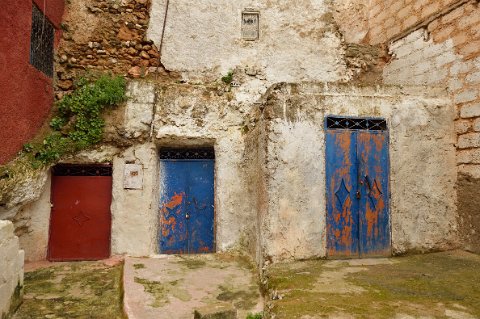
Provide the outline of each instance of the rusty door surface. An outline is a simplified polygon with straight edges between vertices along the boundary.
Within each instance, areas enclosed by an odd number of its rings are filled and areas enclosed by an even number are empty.
[[[327,248],[329,257],[348,258],[375,256],[390,256],[389,187],[389,181],[388,132],[384,121],[361,119],[336,118],[326,130],[326,165],[327,187]]]
[[[111,218],[110,207],[112,196],[112,185],[111,166],[57,166],[52,171],[51,215],[49,236],[48,259],[54,261],[81,260],[96,260],[110,257],[110,246]]]
[[[213,152],[183,151],[177,151],[173,159],[164,154],[160,164],[162,189],[160,199],[159,252],[169,254],[181,254],[210,253],[215,251],[214,220],[214,165]]]

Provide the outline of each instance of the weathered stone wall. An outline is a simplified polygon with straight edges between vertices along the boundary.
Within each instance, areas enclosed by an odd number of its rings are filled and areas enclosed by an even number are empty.
[[[299,81],[306,80],[335,81],[345,78],[346,72],[340,35],[333,20],[331,1],[323,0],[272,1],[262,0],[251,1],[181,0],[170,1],[165,28],[161,56],[161,61],[167,70],[182,72],[184,78],[194,81],[199,78],[208,79],[217,79],[232,69],[249,67],[260,70],[261,77],[271,83],[282,81]],[[153,0],[148,36],[160,47],[164,23],[166,0]],[[242,40],[241,33],[242,10],[252,8],[260,12],[260,35],[257,41]]]
[[[93,72],[110,72],[116,74],[130,75],[136,77],[147,74],[150,68],[156,68],[159,64],[157,47],[145,37],[149,21],[150,7],[150,0],[124,0],[120,1],[98,0],[72,0],[67,2],[66,11],[62,25],[64,31],[57,54],[55,70],[57,79],[57,99],[74,88],[75,81],[79,77]]]
[[[112,211],[112,253],[125,253],[137,256],[142,256],[158,253],[159,195],[163,188],[162,168],[159,164],[158,151],[163,147],[188,147],[213,146],[215,150],[215,234],[217,251],[236,249],[247,250],[254,254],[256,241],[255,220],[256,211],[249,198],[246,174],[248,168],[244,162],[245,145],[244,140],[244,122],[247,118],[249,106],[239,103],[234,98],[234,92],[225,92],[224,87],[181,84],[159,84],[154,82],[136,81],[129,84],[129,95],[133,97],[127,104],[124,112],[123,123],[118,124],[126,138],[135,139],[144,139],[141,143],[121,151],[113,157],[113,167],[114,175]],[[126,163],[135,163],[143,166],[143,188],[138,190],[123,189],[123,172]]]
[[[158,161],[158,150],[165,146],[214,146],[216,154],[216,238],[218,251],[240,248],[248,251],[260,261],[265,258],[274,260],[325,256],[325,177],[323,119],[325,114],[385,116],[391,125],[392,181],[392,220],[394,252],[427,251],[455,247],[457,226],[453,184],[456,180],[452,147],[453,112],[440,91],[424,87],[425,94],[409,89],[384,88],[379,90],[317,85],[274,85],[280,81],[349,81],[362,72],[374,71],[373,83],[383,79],[392,84],[450,84],[453,79],[459,78],[457,103],[467,119],[457,119],[457,130],[465,130],[464,143],[476,143],[476,103],[471,94],[477,96],[474,67],[477,63],[474,51],[468,55],[452,40],[441,40],[442,30],[453,24],[476,37],[475,7],[473,3],[463,6],[462,17],[453,11],[450,20],[441,17],[430,24],[431,38],[423,41],[423,32],[416,31],[391,46],[393,59],[383,72],[379,71],[390,58],[379,40],[366,43],[371,30],[370,9],[365,3],[355,0],[330,1],[326,0],[278,1],[274,4],[266,0],[217,3],[212,0],[171,2],[165,22],[165,0],[153,0],[150,14],[148,0],[72,0],[68,5],[64,26],[65,30],[57,60],[58,97],[71,90],[77,77],[87,71],[110,71],[135,77],[147,76],[147,80],[130,82],[128,90],[129,99],[125,106],[108,114],[104,145],[62,161],[69,163],[113,162],[112,253],[126,253],[139,256],[157,253],[158,207],[162,171]],[[39,201],[21,209],[8,207],[8,219],[18,213],[15,222],[29,261],[45,258],[48,239],[49,190],[44,190]],[[252,7],[260,12],[260,35],[258,41],[241,40],[241,12]],[[143,179],[142,189],[125,189],[122,184],[125,164],[142,165]],[[42,173],[32,195],[16,204],[30,202],[39,196],[47,175]],[[220,78],[233,70],[233,85],[225,85]],[[477,159],[476,149],[465,148],[465,156]],[[463,166],[465,172],[476,168],[480,162]],[[262,97],[270,101],[263,105],[255,103]],[[161,33],[165,25],[160,62]],[[417,56],[430,60],[421,65]],[[411,179],[418,171],[421,175],[418,180]],[[464,224],[474,223],[468,216]],[[272,84],[275,88],[264,95]]]
[[[111,253],[116,254],[130,254],[136,256],[144,256],[158,253],[159,197],[162,183],[158,155],[159,149],[166,146],[185,147],[214,146],[216,155],[215,174],[215,202],[217,251],[236,249],[248,250],[254,254],[256,239],[255,221],[256,207],[252,206],[247,189],[246,174],[249,168],[243,161],[245,152],[244,142],[246,122],[249,118],[250,104],[239,102],[235,94],[242,98],[246,92],[240,89],[233,93],[228,86],[215,84],[211,86],[181,84],[177,83],[163,84],[152,81],[143,80],[131,82],[128,87],[129,101],[123,106],[108,116],[105,145],[62,159],[62,163],[85,164],[109,162],[113,164]],[[27,254],[26,259],[30,261],[45,259],[47,254],[50,208],[50,178],[42,184],[43,190],[35,190],[39,199],[23,207],[13,215],[20,241]],[[126,164],[137,164],[142,166],[143,180],[142,189],[124,189],[124,169]]]
[[[479,196],[472,196],[473,184],[480,179],[480,31],[480,9],[478,0],[395,0],[389,1],[375,0],[366,5],[363,1],[351,0],[343,0],[338,4],[345,9],[337,13],[337,21],[346,38],[358,43],[381,44],[388,46],[391,57],[390,63],[386,65],[383,71],[383,83],[394,85],[430,85],[447,87],[455,102],[456,109],[455,124],[457,135],[457,164],[460,177],[457,189],[460,227],[467,248],[479,252],[480,245],[477,239],[480,229],[479,225],[475,221],[480,218],[480,208]],[[367,22],[353,24],[347,19],[342,19],[354,9],[362,10],[357,15],[367,17]]]
[[[369,1],[355,0],[336,0],[334,4],[334,14],[335,20],[344,38],[347,43],[361,43],[367,35],[369,26],[369,8],[370,10]]]
[[[247,237],[246,246],[251,256],[255,259],[260,266],[264,261],[260,241],[262,235],[260,226],[267,210],[268,199],[267,183],[266,146],[267,142],[265,125],[266,121],[263,120],[263,115],[259,107],[255,107],[250,114],[250,117],[244,129],[245,135],[244,167],[246,176],[246,185],[247,185],[249,209],[253,212],[252,217],[256,219],[250,233],[246,233]]]
[[[3,318],[16,309],[20,305],[23,292],[23,276],[24,252],[19,247],[19,240],[14,234],[14,229],[13,224],[9,221],[0,220],[0,303],[0,316]]]
[[[268,96],[263,113],[266,129],[267,150],[266,155],[266,171],[267,197],[266,210],[261,221],[261,249],[266,260],[300,259],[326,256],[326,230],[324,116],[330,114],[349,116],[373,116],[386,118],[389,126],[390,140],[390,161],[391,201],[390,206],[393,254],[400,254],[415,251],[428,251],[452,248],[458,244],[454,184],[456,179],[453,116],[453,107],[445,91],[439,89],[386,87],[380,88],[339,86],[330,84],[284,84],[275,86]]]
[[[391,220],[393,252],[399,254],[414,251],[427,251],[453,248],[457,243],[457,226],[454,189],[456,179],[453,119],[453,108],[443,90],[428,88],[360,88],[330,84],[281,84],[273,86],[258,103],[249,103],[256,94],[247,87],[232,88],[225,85],[196,85],[142,80],[130,82],[128,89],[130,101],[108,120],[107,136],[120,135],[125,144],[101,147],[96,151],[84,152],[64,161],[72,163],[113,162],[112,254],[128,254],[142,256],[158,253],[159,195],[162,189],[162,169],[158,159],[158,151],[163,147],[214,146],[216,155],[215,174],[215,232],[218,252],[236,249],[249,252],[260,264],[266,260],[300,259],[326,256],[324,115],[330,114],[386,117],[390,128],[391,180]],[[43,219],[21,236],[30,260],[45,257],[48,234],[47,223],[50,210],[48,191],[42,195],[42,200],[25,208],[19,216],[18,225],[29,222],[27,216]],[[124,189],[124,169],[126,164],[142,165],[143,182],[141,189]],[[43,244],[35,247],[35,240]]]
[[[19,237],[20,245],[25,252],[25,261],[30,261],[45,260],[47,256],[47,252],[49,235],[50,218],[51,206],[50,202],[51,186],[51,177],[49,173],[48,176],[41,190],[38,190],[39,194],[39,198],[22,207],[12,220],[15,226],[15,234]]]
[[[389,84],[430,85],[445,86],[453,97],[456,107],[455,126],[458,137],[457,142],[457,162],[460,179],[457,189],[461,231],[468,249],[480,252],[480,245],[477,239],[480,232],[480,226],[474,221],[480,218],[480,205],[479,196],[472,196],[472,184],[480,179],[480,38],[480,8],[477,1],[465,1],[462,5],[454,7],[444,15],[436,16],[422,28],[412,32],[392,44],[389,49],[394,57],[384,70],[384,81]]]
[[[156,253],[156,244],[158,221],[157,215],[158,198],[155,194],[158,189],[158,165],[155,145],[150,143],[146,143],[128,149],[120,153],[113,158],[113,171],[112,202],[111,210],[112,216],[112,236],[111,249],[113,254],[121,254],[125,253],[136,256],[147,256]],[[143,173],[143,185],[142,189],[124,189],[124,171],[126,163],[142,165]]]
[[[245,146],[244,137],[244,129],[251,104],[238,102],[236,92],[227,92],[215,86],[173,84],[157,87],[157,93],[156,110],[153,123],[154,141],[159,147],[166,146],[213,146],[215,150],[215,195],[216,233],[217,251],[223,251],[239,247],[248,234],[252,234],[255,226],[255,211],[251,210],[246,181],[246,169],[243,157]]]
[[[478,198],[479,196],[480,178],[468,174],[460,173],[458,177],[458,182],[457,186],[458,192],[458,199],[459,225],[461,232],[462,238],[464,241],[464,248],[472,252],[480,253],[480,203]]]

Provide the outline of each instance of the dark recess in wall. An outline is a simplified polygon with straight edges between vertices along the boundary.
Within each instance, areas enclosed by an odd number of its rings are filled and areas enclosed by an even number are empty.
[[[458,189],[458,209],[461,234],[463,238],[465,249],[476,253],[480,253],[480,198],[479,194],[480,186],[480,180],[464,174],[459,174],[457,187]]]

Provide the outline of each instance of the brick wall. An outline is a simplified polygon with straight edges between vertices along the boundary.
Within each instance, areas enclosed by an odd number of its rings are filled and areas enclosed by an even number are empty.
[[[467,248],[474,251],[480,251],[480,197],[479,193],[480,185],[480,6],[478,1],[473,0],[466,2],[459,6],[454,6],[439,16],[435,15],[428,17],[422,14],[416,14],[414,19],[424,18],[424,27],[405,34],[405,36],[390,44],[389,48],[393,58],[383,71],[384,81],[388,84],[443,86],[447,88],[455,104],[456,110],[455,128],[457,136],[457,162],[459,175],[458,179],[457,192],[461,231],[464,237]],[[398,27],[395,32],[382,34],[372,30],[379,29],[386,31],[384,18],[377,18],[378,26],[371,26],[371,35],[379,34],[375,37],[371,37],[371,41],[380,41],[393,36],[402,36],[402,32],[410,23],[397,21]],[[412,1],[412,3],[423,2],[427,4],[433,1]],[[394,20],[399,18],[398,11],[393,15]]]
[[[368,38],[371,44],[376,44],[385,42],[393,37],[406,30],[457,2],[459,0],[372,0],[370,4],[369,13],[369,29]]]
[[[19,250],[19,242],[18,237],[14,236],[14,229],[13,224],[9,221],[0,220],[0,317],[3,318],[14,310],[20,303],[21,299],[23,280],[23,272],[24,254],[22,250]]]
[[[457,110],[456,128],[458,136],[458,163],[462,171],[480,176],[480,123],[480,8],[474,0],[435,20],[427,26],[427,30],[421,29],[413,32],[391,45],[390,50],[393,55],[393,59],[384,71],[384,81],[389,84],[429,85],[446,86],[453,97]]]

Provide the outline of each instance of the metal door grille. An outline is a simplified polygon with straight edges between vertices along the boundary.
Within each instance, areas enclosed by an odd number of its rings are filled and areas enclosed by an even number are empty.
[[[52,168],[52,174],[55,176],[112,176],[112,169],[111,165],[87,165],[89,166],[81,165],[63,165],[59,164]]]
[[[207,148],[185,149],[180,149],[171,148],[167,149],[160,149],[160,159],[215,159],[215,153],[213,148]]]
[[[326,119],[326,129],[337,129],[356,130],[379,131],[385,131],[388,129],[386,120],[378,118],[354,118],[346,117],[328,116]]]
[[[53,75],[53,57],[54,35],[54,28],[52,24],[38,8],[33,4],[32,15],[31,44],[30,51],[30,63],[36,68],[51,78]]]

